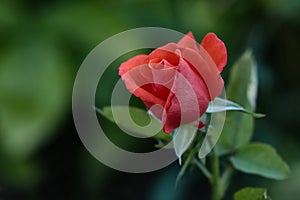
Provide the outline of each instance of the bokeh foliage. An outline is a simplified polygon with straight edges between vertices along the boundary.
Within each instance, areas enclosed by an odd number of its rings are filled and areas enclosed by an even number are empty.
[[[216,0],[211,1],[197,0],[152,0],[90,1],[75,0],[71,1],[2,0],[0,6],[0,199],[79,199],[84,196],[88,199],[117,199],[121,197],[128,199],[162,199],[168,192],[172,199],[194,199],[202,195],[204,200],[209,191],[200,189],[204,185],[202,176],[191,175],[186,177],[174,192],[174,184],[178,170],[177,163],[161,171],[148,174],[138,175],[119,173],[102,165],[89,155],[80,142],[72,122],[71,107],[72,85],[78,68],[85,57],[97,44],[112,35],[131,28],[146,26],[156,26],[174,29],[183,32],[192,31],[199,41],[208,31],[214,32],[227,44],[229,59],[228,66],[232,65],[246,48],[251,48],[257,61],[259,80],[257,111],[268,114],[266,118],[257,120],[254,135],[255,140],[270,143],[283,155],[291,166],[292,175],[289,179],[279,183],[272,182],[256,177],[243,176],[234,181],[232,192],[244,186],[251,186],[255,182],[267,187],[269,195],[277,199],[296,200],[299,195],[298,184],[300,180],[300,162],[297,154],[299,150],[300,110],[299,103],[300,93],[298,79],[299,74],[300,30],[300,0],[265,0],[243,1],[232,0],[228,1]],[[106,106],[109,101],[109,94],[117,78],[118,61],[107,72],[102,88],[107,88],[99,95],[99,106]],[[104,127],[113,135],[123,133],[106,119],[100,119]],[[226,79],[230,68],[226,68],[222,75]],[[124,145],[128,144],[127,138],[122,138]]]

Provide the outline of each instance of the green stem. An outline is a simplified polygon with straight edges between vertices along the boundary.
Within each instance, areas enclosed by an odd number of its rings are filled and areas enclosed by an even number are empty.
[[[208,170],[201,162],[202,161],[200,161],[195,158],[194,158],[193,162],[202,172],[208,180],[211,180],[212,179],[212,175],[211,174]]]
[[[231,167],[233,166],[228,165],[226,169],[223,173],[220,180],[220,197],[222,198],[224,195],[230,183],[230,180],[234,172],[233,168]]]
[[[212,200],[219,200],[221,199],[220,188],[220,181],[219,163],[219,159],[214,150],[213,148],[212,153],[211,161],[212,173],[211,185],[212,189]]]

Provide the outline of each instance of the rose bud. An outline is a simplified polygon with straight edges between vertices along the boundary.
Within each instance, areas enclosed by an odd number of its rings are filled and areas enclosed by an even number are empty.
[[[224,84],[223,80],[220,74],[227,61],[227,54],[225,44],[213,33],[208,33],[203,39],[199,47],[198,46],[191,31],[177,43],[169,43],[152,51],[149,55],[138,55],[121,64],[119,70],[119,74],[130,92],[142,100],[147,108],[158,118],[162,121],[162,127],[164,132],[169,133],[183,124],[193,122],[199,122],[199,118],[204,114],[210,101],[214,100],[214,98],[221,94]]]

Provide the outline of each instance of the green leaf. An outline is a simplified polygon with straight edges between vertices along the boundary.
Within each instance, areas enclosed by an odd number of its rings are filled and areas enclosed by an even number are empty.
[[[212,115],[210,117],[209,125],[206,126],[206,133],[200,148],[198,154],[199,159],[202,159],[206,157],[216,145],[220,136],[221,135],[226,115],[227,114],[223,111],[215,113]]]
[[[238,191],[234,194],[234,200],[271,200],[271,199],[267,194],[267,190],[263,188],[256,188],[246,187],[248,188],[244,188]]]
[[[112,122],[117,124],[123,130],[130,133],[134,136],[139,137],[153,137],[161,140],[168,141],[172,141],[172,136],[163,132],[161,129],[162,126],[160,122],[148,115],[146,111],[138,108],[126,106],[107,106],[100,109],[96,108],[96,111]]]
[[[252,113],[254,112],[254,103],[256,99],[257,83],[257,78],[256,69],[256,65],[253,57],[251,51],[246,51],[243,55],[234,65],[231,69],[229,80],[228,84],[226,88],[227,99],[231,101],[235,102],[241,106],[246,110]],[[254,121],[253,116],[241,112],[227,111],[226,116],[225,125],[217,145],[216,146],[216,153],[220,155],[228,153],[234,150],[242,147],[248,144],[252,137],[254,125]],[[256,118],[257,117],[261,117],[259,114]]]
[[[175,151],[176,154],[179,159],[179,163],[181,164],[181,158],[182,154],[186,151],[192,142],[196,135],[197,129],[194,122],[191,123],[182,125],[175,130],[173,138],[173,144]]]
[[[225,111],[239,111],[250,114],[251,115],[254,117],[259,118],[263,117],[266,115],[259,113],[255,113],[251,111],[244,108],[238,104],[229,100],[218,97],[217,97],[212,101],[210,102],[206,111],[208,113],[213,113]]]
[[[231,162],[236,169],[246,173],[259,175],[268,178],[272,179],[281,180],[287,178],[290,173],[289,167],[282,159],[277,153],[274,148],[266,144],[260,143],[252,143],[240,149],[236,155],[230,157]]]

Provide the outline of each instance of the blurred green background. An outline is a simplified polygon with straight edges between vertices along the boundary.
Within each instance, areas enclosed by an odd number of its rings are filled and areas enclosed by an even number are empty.
[[[88,153],[82,144],[74,127],[71,110],[72,86],[78,69],[87,54],[100,42],[113,35],[131,28],[150,26],[170,28],[185,33],[192,30],[198,42],[209,31],[215,32],[226,44],[228,51],[228,64],[223,73],[225,81],[232,64],[248,47],[252,49],[258,64],[259,82],[258,111],[267,114],[266,118],[257,120],[254,140],[266,142],[274,146],[291,167],[292,173],[289,179],[279,182],[271,181],[255,176],[237,174],[227,195],[229,200],[234,191],[245,186],[265,186],[274,200],[298,200],[300,195],[300,162],[299,158],[300,146],[300,108],[299,104],[300,94],[299,74],[300,44],[300,0],[255,0],[251,1],[225,0],[204,1],[200,0],[122,0],[118,1],[48,0],[43,1],[33,0],[1,0],[0,5],[0,200],[29,199],[144,199],[152,200],[169,199],[208,199],[209,191],[206,180],[199,172],[193,171],[187,173],[175,190],[175,181],[179,168],[177,162],[159,171],[143,174],[129,174],[113,170],[101,164]],[[118,61],[107,71],[102,84],[102,93],[97,95],[97,100],[100,106],[109,104],[109,94],[118,78],[117,73]],[[100,119],[113,138],[120,130],[105,119]],[[134,141],[140,151],[145,151],[153,142],[145,146]],[[119,137],[121,143],[128,144],[127,137]]]

